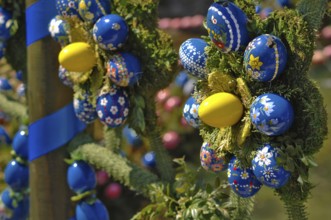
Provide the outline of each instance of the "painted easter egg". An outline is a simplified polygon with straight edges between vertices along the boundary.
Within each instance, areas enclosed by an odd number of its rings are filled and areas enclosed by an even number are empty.
[[[81,19],[79,14],[78,12],[79,0],[56,0],[56,7],[58,14],[66,18],[70,18],[73,19],[77,18]]]
[[[76,161],[68,167],[67,174],[67,181],[70,189],[77,193],[81,193],[92,190],[96,187],[96,175],[94,170],[92,166],[91,166],[87,163],[83,161]]]
[[[91,70],[94,65],[96,65],[97,60],[96,59],[95,54],[93,50],[90,45],[84,42],[75,42],[77,43],[72,43],[68,45],[61,50],[59,54],[59,63],[67,70],[73,72],[85,72]]]
[[[198,112],[201,121],[210,126],[219,128],[224,127],[231,126],[237,123],[241,119],[243,112],[243,106],[239,98],[234,95],[230,93],[220,92],[222,93],[217,93],[212,95],[208,97],[200,104]]]
[[[11,143],[11,139],[8,134],[5,128],[1,126],[0,127],[0,144],[9,144]],[[6,121],[6,118],[4,118],[4,121]],[[0,114],[1,117],[3,115],[1,114]],[[6,117],[6,116],[7,115],[3,116]]]
[[[69,42],[69,29],[70,27],[68,23],[59,16],[55,16],[50,22],[48,28],[49,32],[54,40],[58,42],[62,45],[67,45]]]
[[[260,189],[262,185],[257,179],[253,172],[254,171],[250,168],[240,168],[238,164],[238,160],[234,156],[230,161],[228,165],[228,182],[233,191],[238,195],[245,198],[250,197],[256,194]]]
[[[252,104],[250,108],[250,117],[252,122],[256,129],[260,131],[260,132],[269,136],[275,136],[280,135],[286,132],[291,126],[293,122],[294,118],[294,113],[293,108],[290,102],[286,99],[276,94],[271,93],[267,93],[257,97]]]
[[[101,48],[105,50],[109,50],[113,51],[118,49],[123,46],[128,37],[129,29],[127,24],[125,20],[120,16],[116,14],[110,14],[102,17],[94,24],[93,31],[93,37],[95,41]]]
[[[12,87],[8,80],[9,79],[3,78],[5,77],[0,77],[0,91],[7,91],[12,89]]]
[[[206,48],[208,44],[202,39],[196,38],[191,38],[182,43],[179,50],[179,55],[181,63],[186,70],[192,75],[199,78],[203,78],[203,79],[207,77],[206,68],[206,62],[207,56],[205,52],[205,48]]]
[[[103,16],[111,13],[111,9],[110,2],[109,0],[80,0],[79,5],[79,13],[83,20],[86,21],[94,23],[100,18]]]
[[[29,170],[28,166],[25,165],[20,163],[15,160],[11,160],[7,165],[4,172],[4,178],[6,183],[15,191],[20,191],[26,189],[29,185]]]
[[[0,40],[0,59],[2,59],[5,55],[6,47],[6,43]]]
[[[97,103],[96,108],[98,116],[101,122],[111,128],[118,127],[124,124],[126,121],[128,117],[129,111],[129,98],[127,92],[123,89],[119,87],[113,86],[112,85],[109,92],[105,93],[102,92],[97,99]]]
[[[12,18],[12,14],[8,11],[1,7],[0,8],[0,41],[5,41],[11,37],[15,32],[15,23],[13,19]]]
[[[109,215],[107,210],[103,203],[99,200],[97,199],[93,204],[87,203],[89,202],[83,201],[79,202],[76,207],[76,219],[79,220],[109,220]]]
[[[206,142],[205,141],[202,145],[200,152],[200,159],[201,165],[205,170],[210,171],[217,172],[224,171],[226,168],[227,170],[227,164],[225,163],[223,158],[218,155],[217,154],[210,146],[210,144]]]
[[[112,56],[112,57],[107,63],[107,75],[116,85],[124,87],[129,86],[136,84],[139,79],[140,79],[142,75],[142,71],[140,62],[138,58],[132,54],[131,53],[123,52],[124,53],[119,53]]]
[[[192,97],[189,97],[185,103],[183,110],[183,116],[189,125],[190,125],[195,128],[198,128],[200,123],[200,121],[198,113],[199,105],[196,100]]]
[[[151,152],[146,152],[148,153],[144,154],[141,160],[142,164],[146,167],[150,168],[154,168],[156,165],[156,156],[154,152],[153,151],[149,151]]]
[[[22,127],[15,135],[13,139],[12,145],[13,149],[17,155],[23,159],[27,160],[28,158],[28,132],[27,127]]]
[[[247,73],[249,75],[254,79],[258,81],[264,82],[271,81],[277,78],[283,71],[286,65],[287,61],[287,51],[285,46],[279,38],[275,36],[267,34],[265,34],[255,38],[250,42],[245,51],[244,56],[244,66]]]
[[[282,166],[277,164],[277,159],[279,156],[278,149],[273,147],[269,144],[265,144],[262,148],[258,150],[256,155],[252,161],[253,172],[259,181],[265,185],[272,188],[279,188],[285,185],[288,181],[291,175],[289,171],[285,170]]]
[[[208,10],[206,21],[207,30],[210,38],[212,41],[221,51],[226,53],[230,51],[237,51],[242,48],[246,47],[249,41],[248,31],[246,26],[247,22],[247,18],[244,12],[234,4],[228,1],[221,1],[212,4]]]
[[[17,206],[12,210],[11,211],[11,218],[10,216],[9,220],[27,219],[29,215],[30,201],[29,196],[24,196],[24,198],[18,202]]]
[[[74,100],[74,110],[76,115],[79,120],[87,124],[92,123],[97,117],[97,113],[95,108],[89,99],[91,97],[87,94],[84,94],[83,97],[75,97]]]
[[[69,77],[69,71],[64,68],[64,67],[60,65],[59,67],[58,76],[62,83],[67,86],[72,88],[73,87],[73,83],[71,79]]]

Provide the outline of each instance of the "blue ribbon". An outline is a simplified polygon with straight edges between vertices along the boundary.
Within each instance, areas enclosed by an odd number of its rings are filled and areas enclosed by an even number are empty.
[[[29,160],[31,161],[36,159],[64,145],[74,137],[78,133],[85,129],[86,125],[80,121],[75,115],[73,103],[71,103],[56,112],[45,117],[35,122],[29,126]]]
[[[30,5],[26,10],[26,25],[27,29],[26,33],[26,45],[28,46],[37,41],[49,35],[48,26],[51,19],[56,16],[57,12],[55,5],[56,1],[54,0],[40,0]]]
[[[71,103],[54,113],[43,118],[35,122],[29,126],[29,160],[32,161],[64,145],[74,137],[78,133],[85,129],[86,125],[79,121],[74,112],[73,104]],[[57,0],[39,0],[27,8],[26,12],[27,42],[26,41],[27,46],[49,35],[48,26],[50,21],[57,13],[55,5]]]

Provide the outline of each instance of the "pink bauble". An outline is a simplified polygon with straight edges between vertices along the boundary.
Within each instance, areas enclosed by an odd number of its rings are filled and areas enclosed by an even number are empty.
[[[163,143],[165,148],[169,150],[175,149],[179,144],[180,142],[180,136],[177,132],[173,131],[169,131],[167,132],[163,135],[162,140]]]
[[[181,98],[177,96],[173,96],[169,98],[168,98],[164,105],[164,110],[170,112],[174,110],[175,108],[180,106],[182,101],[181,102]]]
[[[326,58],[323,53],[322,50],[315,50],[314,53],[312,60],[312,63],[315,65],[319,65],[324,63],[326,59]]]
[[[97,184],[100,186],[105,185],[109,179],[109,175],[104,171],[98,171],[96,174]]]
[[[109,199],[116,199],[120,197],[122,193],[122,188],[120,184],[116,183],[110,183],[106,188],[104,194],[105,192],[105,197]]]
[[[170,91],[167,89],[162,89],[164,90],[160,90],[157,94],[155,98],[156,102],[161,103],[165,102],[168,99],[170,95]]]
[[[330,59],[331,57],[331,44],[329,45],[325,47],[324,46],[323,52],[323,56],[324,54],[325,58]]]

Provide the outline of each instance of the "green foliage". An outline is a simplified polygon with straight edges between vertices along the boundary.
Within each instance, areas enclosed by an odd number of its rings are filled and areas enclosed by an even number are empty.
[[[204,171],[200,171],[188,166],[182,158],[174,160],[178,164],[175,181],[172,189],[167,185],[150,186],[151,190],[153,193],[151,198],[152,203],[144,208],[143,210],[133,217],[134,220],[147,219],[164,219],[160,217],[165,217],[165,219],[190,219],[194,220],[215,219],[230,219],[230,213],[231,207],[228,201],[227,188],[227,184],[221,182],[219,178],[215,178],[214,184],[212,185],[203,180],[201,175]],[[175,194],[171,192],[175,190]]]
[[[232,191],[231,190],[230,196],[230,200],[231,206],[235,207],[233,211],[231,213],[231,219],[234,220],[247,220],[251,219],[251,217],[254,207],[254,197],[248,198],[242,198]]]
[[[320,27],[321,23],[321,19],[322,20],[327,9],[329,10],[331,9],[327,7],[327,5],[329,1],[327,0],[301,0],[297,6],[298,11],[302,14],[304,18],[307,22],[310,28],[316,30]]]
[[[0,95],[0,109],[5,112],[11,116],[15,118],[18,118],[21,122],[21,123],[25,124],[28,122],[27,107],[22,104],[18,102],[11,100],[8,99],[5,95],[1,94]]]

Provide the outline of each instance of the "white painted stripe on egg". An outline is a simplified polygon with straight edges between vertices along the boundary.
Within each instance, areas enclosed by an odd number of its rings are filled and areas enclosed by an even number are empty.
[[[231,18],[235,24],[235,25],[237,32],[237,48],[236,46],[235,51],[237,51],[239,49],[241,41],[241,36],[238,22],[237,20],[229,8],[226,8],[227,12],[229,13]]]

